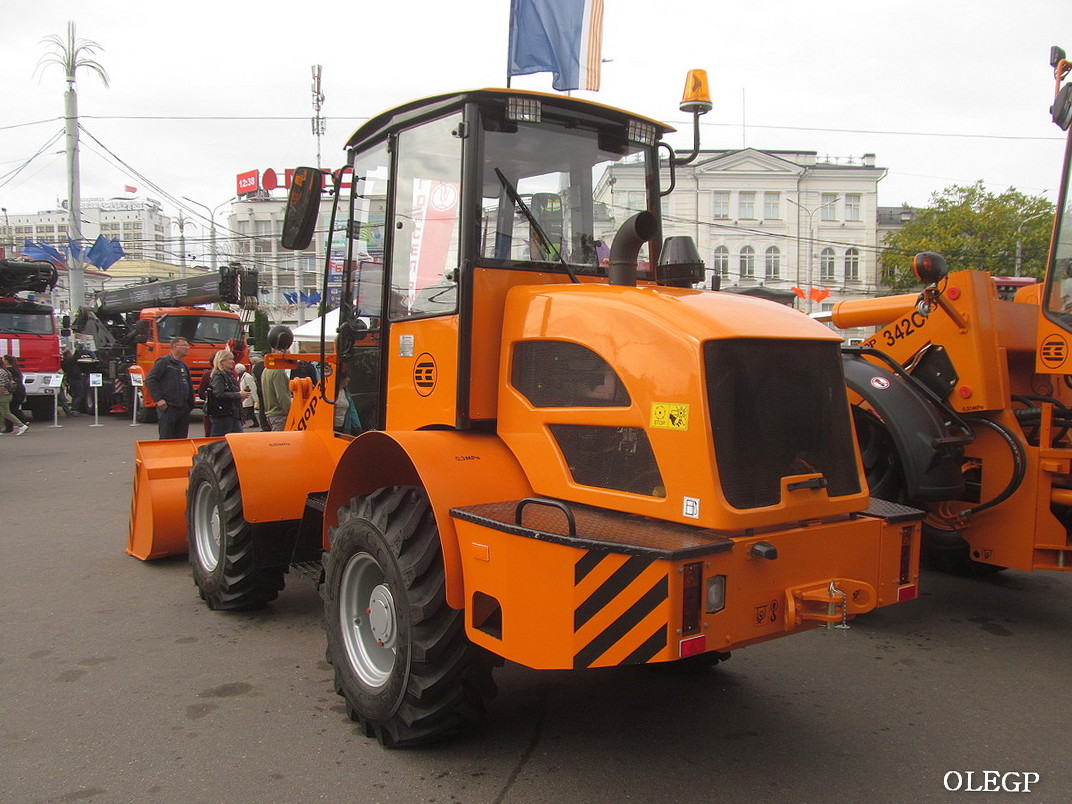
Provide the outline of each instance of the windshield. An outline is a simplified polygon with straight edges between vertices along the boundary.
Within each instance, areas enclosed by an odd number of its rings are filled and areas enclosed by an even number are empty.
[[[157,322],[158,340],[163,343],[168,343],[175,337],[184,337],[191,343],[205,343],[224,344],[230,339],[239,337],[241,333],[241,322],[237,319],[227,317],[190,315],[178,316],[171,315],[160,318]]]
[[[0,333],[17,334],[52,335],[55,331],[54,319],[51,313],[43,312],[38,313],[32,312],[6,312],[0,311]]]
[[[607,262],[611,242],[618,227],[632,214],[650,208],[645,179],[648,171],[634,171],[634,186],[619,184],[613,168],[623,163],[646,165],[651,149],[609,136],[593,128],[556,126],[546,120],[539,123],[518,123],[514,126],[485,132],[482,196],[481,256],[486,260],[567,263],[581,272],[597,273]],[[646,250],[640,254],[642,262],[647,259]]]

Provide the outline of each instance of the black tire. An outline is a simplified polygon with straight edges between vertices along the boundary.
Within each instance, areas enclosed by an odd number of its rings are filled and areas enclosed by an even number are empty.
[[[237,469],[229,446],[224,440],[201,446],[195,455],[190,472],[187,493],[187,538],[189,559],[193,568],[193,576],[201,597],[213,610],[244,610],[257,608],[276,598],[284,583],[285,566],[258,568],[256,564],[253,528],[244,518]]]
[[[852,410],[863,465],[872,496],[891,501],[913,505],[907,498],[903,471],[896,447],[884,422],[875,415],[855,405]],[[1000,572],[1004,567],[979,562],[972,557],[970,546],[957,531],[939,528],[923,522],[921,538],[921,563],[927,568],[961,576],[980,577]],[[918,507],[926,508],[925,504]]]
[[[424,490],[411,487],[392,487],[352,500],[350,506],[340,510],[339,525],[331,531],[331,550],[324,556],[325,582],[322,587],[329,660],[334,666],[336,692],[345,698],[349,717],[360,724],[366,737],[376,737],[386,748],[401,747],[438,740],[484,719],[486,701],[494,696],[491,656],[469,642],[464,629],[464,612],[448,607],[445,597],[445,577],[438,529]]]
[[[158,414],[155,405],[151,405],[147,407],[144,404],[144,395],[138,390],[134,390],[138,398],[137,402],[138,406],[136,417],[139,423],[147,424],[156,423],[158,420]]]
[[[32,415],[33,421],[52,421],[55,416],[55,403],[52,396],[45,397],[31,397],[24,402],[24,406],[28,406]],[[21,415],[22,411],[16,411],[24,421],[26,417]]]
[[[984,563],[973,558],[970,545],[956,530],[949,530],[935,527],[924,522],[922,529],[921,562],[928,568],[963,577],[986,577],[1000,572],[1006,568],[999,565]]]
[[[871,496],[893,502],[904,502],[905,492],[905,483],[903,471],[896,447],[886,425],[877,415],[857,406],[853,406],[852,413],[863,465]]]

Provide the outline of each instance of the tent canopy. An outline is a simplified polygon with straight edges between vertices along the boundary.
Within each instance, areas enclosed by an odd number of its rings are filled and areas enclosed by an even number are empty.
[[[333,340],[337,331],[339,320],[339,309],[334,309],[327,312],[324,317],[319,317],[291,330],[295,341],[320,341],[322,323],[325,319],[325,337],[329,342]]]

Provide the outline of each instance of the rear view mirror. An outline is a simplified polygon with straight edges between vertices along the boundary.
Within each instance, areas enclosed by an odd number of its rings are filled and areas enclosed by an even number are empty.
[[[302,250],[308,248],[315,230],[323,187],[323,174],[319,169],[308,167],[299,167],[294,172],[286,206],[282,234],[282,246],[289,250]]]

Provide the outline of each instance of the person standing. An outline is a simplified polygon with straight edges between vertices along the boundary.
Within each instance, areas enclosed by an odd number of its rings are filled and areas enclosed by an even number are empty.
[[[289,379],[285,370],[281,368],[269,368],[264,370],[261,378],[262,394],[262,408],[272,431],[284,431],[291,402],[291,394],[289,388]]]
[[[68,392],[71,398],[70,407],[72,416],[78,416],[83,411],[85,396],[85,383],[81,365],[76,354],[69,349],[64,351],[61,366]]]
[[[233,433],[241,433],[243,429],[241,420],[243,403],[250,395],[249,391],[241,390],[234,370],[236,365],[234,356],[229,350],[220,350],[213,358],[213,369],[209,386],[209,396],[205,406],[211,420],[211,436],[215,437]]]
[[[256,416],[259,426],[262,431],[266,432],[272,430],[265,415],[264,406],[264,399],[262,383],[262,377],[266,367],[262,357],[258,356],[253,358],[253,365],[249,373],[252,374],[256,393],[257,404],[256,405]]]
[[[14,356],[9,354],[2,357],[2,367],[6,369],[11,376],[13,383],[10,401],[10,410],[17,416],[21,410],[26,397],[25,387],[23,381],[22,373]],[[4,433],[10,433],[15,428],[10,420],[5,422]]]
[[[256,408],[259,404],[259,399],[254,378],[251,372],[247,371],[243,364],[239,363],[235,367],[238,378],[240,390],[249,392],[249,396],[242,402],[242,418],[243,426],[251,422],[256,426]]]
[[[20,436],[27,432],[29,426],[11,412],[10,405],[13,398],[12,390],[14,383],[12,376],[6,367],[0,366],[0,421],[11,422],[14,426],[14,435]]]
[[[160,439],[188,438],[189,418],[194,402],[193,388],[188,368],[183,361],[191,346],[185,337],[177,337],[171,340],[169,353],[157,359],[146,377],[145,384],[151,397],[156,401],[159,435]]]

